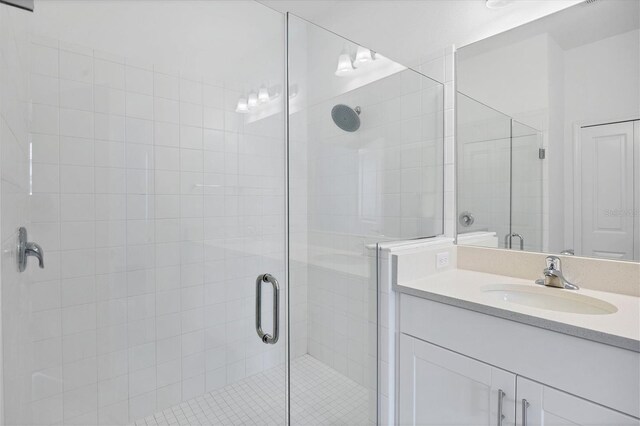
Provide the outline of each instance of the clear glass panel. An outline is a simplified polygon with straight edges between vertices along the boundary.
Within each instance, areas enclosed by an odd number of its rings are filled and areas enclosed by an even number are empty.
[[[543,199],[542,195],[543,181],[543,162],[539,156],[539,150],[542,146],[542,133],[530,127],[516,121],[512,119],[512,185],[511,222],[512,232],[522,236],[524,250],[531,251],[542,251],[545,246],[543,239]],[[517,238],[513,242],[513,249],[519,249]]]
[[[290,147],[291,293],[291,424],[368,424],[376,422],[378,399],[378,301],[375,246],[379,242],[434,236],[443,233],[443,86],[385,57],[296,17],[289,16]]]
[[[2,315],[5,424],[126,424],[156,414],[159,423],[195,418],[206,424],[285,422],[285,329],[276,345],[262,344],[255,330],[255,286],[257,274],[272,273],[285,290],[285,150],[283,105],[284,55],[284,16],[252,1],[207,2],[197,1],[38,1],[34,14],[0,5],[0,69],[2,188]],[[41,244],[45,253],[43,270],[31,258],[26,273],[16,272],[15,250],[18,226],[26,226],[30,240]],[[273,330],[270,287],[264,283],[263,329]],[[188,400],[184,408],[160,412]],[[286,326],[281,302],[281,328]]]
[[[457,151],[458,171],[457,198],[458,242],[464,244],[483,245],[497,247],[504,247],[504,237],[510,233],[511,173],[511,118],[458,92],[457,97]]]

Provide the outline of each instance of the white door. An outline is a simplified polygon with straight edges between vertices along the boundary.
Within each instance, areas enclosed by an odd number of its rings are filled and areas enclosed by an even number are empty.
[[[634,122],[627,122],[582,128],[580,142],[578,146],[578,163],[576,180],[580,185],[578,197],[580,201],[576,207],[576,217],[578,228],[576,234],[576,254],[581,255],[621,260],[633,260],[635,256],[634,251],[634,208],[638,190],[634,186]]]
[[[517,377],[516,426],[640,426],[639,420],[575,396],[520,377]]]
[[[454,425],[477,426],[492,425],[514,426],[515,375],[475,360],[406,335],[402,333],[400,345],[399,423],[403,425],[431,425],[435,426]],[[500,408],[505,418],[498,424],[498,414]],[[504,393],[500,401],[501,390]]]

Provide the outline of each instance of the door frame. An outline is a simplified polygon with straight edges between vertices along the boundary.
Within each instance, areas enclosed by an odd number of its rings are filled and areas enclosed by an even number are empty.
[[[640,116],[629,116],[622,119],[594,120],[574,122],[572,126],[573,133],[572,142],[572,159],[573,201],[571,204],[572,211],[570,217],[573,222],[573,237],[572,248],[577,252],[582,253],[582,221],[580,216],[575,213],[581,209],[582,196],[581,195],[582,186],[578,171],[580,170],[582,153],[582,143],[581,132],[583,128],[617,124],[627,122],[634,123],[634,139],[640,139]],[[637,182],[640,177],[640,149],[635,149],[636,143],[634,143],[634,181]],[[640,219],[638,215],[634,215],[634,235],[640,231]],[[638,261],[640,257],[640,247],[634,239],[634,260]],[[640,210],[640,196],[634,200],[636,210]],[[640,192],[636,187],[634,182],[634,192]],[[568,215],[565,212],[565,219]]]

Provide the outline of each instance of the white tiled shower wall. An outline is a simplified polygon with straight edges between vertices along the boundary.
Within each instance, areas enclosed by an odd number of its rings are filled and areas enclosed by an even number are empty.
[[[23,289],[30,318],[23,355],[34,355],[5,386],[17,395],[16,403],[7,408],[7,422],[102,424],[125,423],[284,362],[282,346],[263,345],[254,333],[253,296],[256,275],[267,271],[283,277],[284,196],[282,119],[280,113],[248,125],[233,109],[241,93],[197,76],[179,73],[54,40],[34,37],[30,48],[33,58],[30,75],[32,181],[29,190],[30,238],[45,247],[45,270],[29,266],[30,283]]]
[[[1,265],[2,323],[3,329],[2,338],[18,342],[27,340],[27,316],[23,314],[28,302],[25,298],[20,296],[27,283],[26,275],[17,273],[15,253],[18,227],[22,225],[28,209],[28,157],[29,153],[28,134],[29,109],[28,92],[29,46],[25,43],[28,28],[27,13],[9,8],[0,7],[0,152],[1,170],[0,209],[2,254]],[[14,347],[4,345],[1,358],[4,367],[0,373],[4,385],[0,393],[0,418],[15,401],[8,385],[10,378],[3,373],[21,368],[24,364],[28,363]],[[5,394],[9,397],[4,401]]]

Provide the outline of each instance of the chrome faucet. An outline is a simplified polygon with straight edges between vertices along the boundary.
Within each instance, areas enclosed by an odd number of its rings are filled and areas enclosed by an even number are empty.
[[[547,267],[543,270],[544,278],[536,280],[536,284],[543,285],[551,287],[562,288],[570,290],[579,290],[578,286],[569,282],[564,276],[561,269],[561,258],[554,256],[547,256],[546,261]]]

